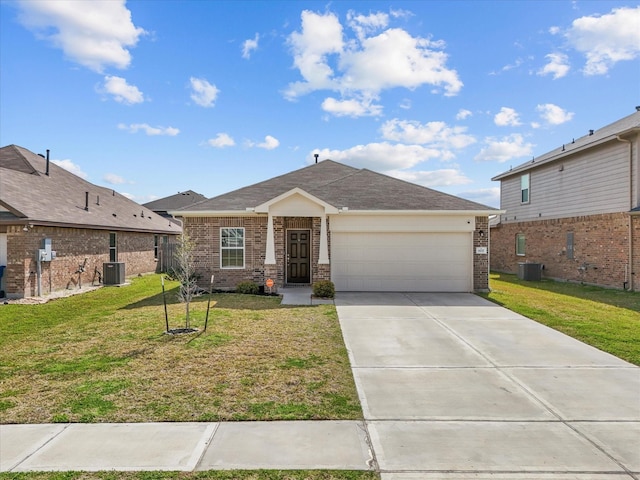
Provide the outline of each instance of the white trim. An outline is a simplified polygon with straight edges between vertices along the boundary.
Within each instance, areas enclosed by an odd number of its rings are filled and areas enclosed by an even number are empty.
[[[275,252],[275,243],[273,223],[273,217],[270,213],[268,216],[267,231],[267,241],[265,254],[265,258],[264,265],[275,265],[277,264]]]
[[[486,216],[502,214],[506,213],[506,210],[495,209],[487,210],[354,210],[348,209],[350,210],[343,210],[338,212],[339,216],[356,215],[408,215],[441,216],[466,216],[470,215],[477,216]]]
[[[220,270],[241,270],[246,268],[246,227],[219,227],[220,229],[219,241],[220,255]],[[243,240],[242,250],[243,252],[243,263],[242,267],[236,266],[228,266],[226,267],[222,265],[223,259],[222,251],[223,253],[222,238],[222,231],[225,229],[241,229],[243,232],[242,240]],[[238,247],[225,247],[225,249],[238,249]]]
[[[328,246],[327,216],[325,215],[320,218],[321,223],[320,234],[319,255],[318,264],[330,264]]]

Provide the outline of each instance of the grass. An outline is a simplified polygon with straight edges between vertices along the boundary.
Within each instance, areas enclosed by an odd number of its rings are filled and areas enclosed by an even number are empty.
[[[207,421],[260,420],[360,419],[362,414],[334,306],[281,307],[277,297],[228,294],[214,294],[206,332],[203,332],[208,296],[198,297],[192,304],[191,326],[201,329],[195,334],[165,335],[165,319],[159,276],[151,275],[133,279],[131,286],[106,288],[37,305],[0,305],[0,416],[3,423]],[[176,301],[176,283],[166,283],[170,329],[184,327],[184,306]]]
[[[509,309],[564,333],[636,365],[640,365],[640,293],[623,291],[548,280],[533,282],[519,280],[515,275],[501,274],[491,274],[490,281],[491,292],[482,296]]]
[[[89,472],[39,472],[17,473],[0,473],[0,480],[144,480],[375,480],[380,478],[378,474],[370,471],[284,471],[272,470],[244,471],[234,470],[230,471],[175,472]]]

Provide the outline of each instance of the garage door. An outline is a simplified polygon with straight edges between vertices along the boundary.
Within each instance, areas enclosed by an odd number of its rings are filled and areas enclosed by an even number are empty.
[[[472,239],[470,233],[370,233],[334,232],[331,237],[331,263],[332,279],[338,291],[420,291],[443,292],[467,292],[472,290]]]

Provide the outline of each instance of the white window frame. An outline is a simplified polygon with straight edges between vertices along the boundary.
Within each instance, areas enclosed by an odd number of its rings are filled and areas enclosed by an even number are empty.
[[[520,184],[521,204],[529,204],[531,195],[531,182],[530,173],[527,173],[520,176]],[[526,201],[525,198],[525,191],[526,193]],[[526,187],[524,186],[526,182]]]
[[[517,256],[525,256],[526,248],[526,235],[523,233],[517,233],[515,239],[515,251]],[[522,239],[522,251],[520,251],[520,239]]]
[[[245,231],[245,227],[220,227],[220,269],[244,269],[246,264],[246,252]],[[235,245],[233,246],[223,246],[223,230],[242,230],[242,246],[240,247]],[[224,256],[223,253],[224,250],[242,250],[242,266],[223,266],[223,260]]]

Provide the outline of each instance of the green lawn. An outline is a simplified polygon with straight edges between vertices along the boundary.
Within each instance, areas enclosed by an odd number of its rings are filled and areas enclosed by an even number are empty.
[[[134,278],[130,286],[101,288],[95,291],[36,305],[0,304],[0,415],[2,423],[201,421],[330,419],[361,419],[362,414],[334,306],[281,307],[277,297],[228,294],[214,294],[207,331],[203,332],[208,296],[198,297],[192,304],[192,326],[200,328],[199,333],[167,336],[159,275]],[[176,302],[176,282],[167,282],[170,328],[184,327],[184,305]]]
[[[491,274],[490,281],[491,292],[482,296],[509,309],[564,333],[636,365],[640,365],[640,293],[623,291],[548,280],[537,282],[519,280],[515,275],[499,274]]]

